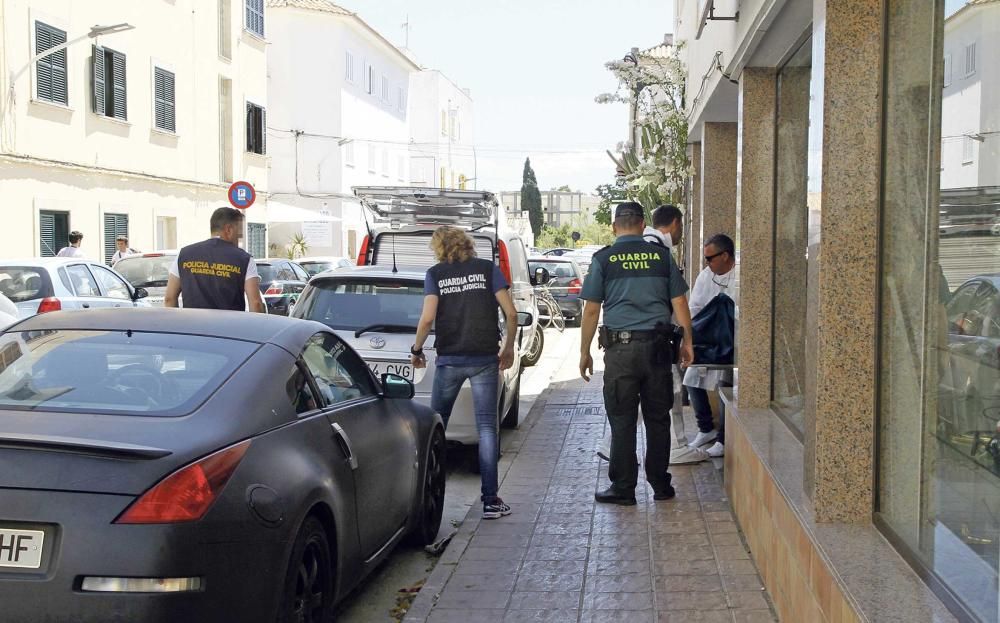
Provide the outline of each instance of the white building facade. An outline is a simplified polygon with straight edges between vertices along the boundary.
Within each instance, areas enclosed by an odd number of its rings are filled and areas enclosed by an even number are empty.
[[[410,153],[411,165],[411,184],[418,186],[465,189],[476,189],[477,164],[474,135],[474,106],[470,91],[459,86],[438,70],[428,69],[411,75],[410,135],[412,139]]]
[[[352,186],[405,186],[409,179],[409,116],[411,76],[421,68],[365,22],[361,17],[326,0],[267,0],[271,47],[269,54],[269,90],[276,94],[268,120],[272,194],[268,200],[315,212],[330,222],[271,224],[271,239],[279,245],[297,235],[305,236],[309,255],[343,255],[355,258],[367,230],[361,208],[352,198]]]
[[[0,108],[0,195],[4,197],[5,226],[0,233],[0,252],[4,257],[51,255],[64,245],[70,230],[84,233],[82,247],[87,257],[107,261],[113,252],[115,235],[126,234],[137,249],[174,248],[208,237],[208,218],[214,209],[227,203],[227,189],[234,180],[250,181],[262,197],[268,190],[264,130],[267,105],[265,15],[263,0],[175,0],[171,2],[72,2],[68,0],[0,0],[0,90],[5,94]],[[263,201],[248,210],[247,247],[259,256],[265,250]],[[135,29],[90,38],[86,36],[93,26],[127,23]],[[28,64],[34,55],[68,41],[68,48]]]

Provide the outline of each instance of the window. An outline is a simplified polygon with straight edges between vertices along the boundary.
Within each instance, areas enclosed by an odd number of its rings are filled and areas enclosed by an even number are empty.
[[[36,97],[39,100],[68,106],[67,57],[67,53],[65,49],[39,59],[36,63]],[[35,53],[38,54],[67,42],[66,32],[43,23],[35,21]]]
[[[354,331],[372,325],[372,317],[387,324],[407,326],[416,326],[422,312],[424,295],[423,281],[408,279],[386,279],[369,277],[359,274],[355,277],[341,277],[327,279],[313,283],[308,294],[300,300],[297,312],[302,318],[321,322],[337,330]]]
[[[446,110],[442,109],[441,114],[441,122],[440,131],[442,136],[448,136],[448,114]]]
[[[374,86],[375,78],[374,69],[371,64],[365,62],[364,66],[365,92],[374,96],[375,90],[375,84]]]
[[[344,144],[344,162],[346,166],[355,167],[355,150],[353,141]]]
[[[369,173],[376,173],[376,164],[377,160],[376,147],[372,145],[368,145],[368,169]]]
[[[305,414],[318,409],[319,405],[312,385],[307,374],[299,364],[295,364],[286,383],[286,392],[293,409],[297,415]]]
[[[313,376],[321,396],[327,405],[333,405],[376,394],[367,365],[351,351],[347,347],[340,339],[331,334],[319,333],[310,339],[302,354],[302,359]]]
[[[262,223],[247,222],[247,235],[246,250],[255,258],[266,258],[266,224]]]
[[[971,76],[976,72],[977,64],[976,54],[977,50],[977,44],[974,42],[965,46],[965,76]]]
[[[67,212],[47,211],[39,211],[39,253],[41,257],[55,257],[60,249],[68,246],[69,226],[69,216]]]
[[[174,73],[158,67],[154,67],[154,125],[158,129],[170,132],[176,132],[175,117],[175,78]]]
[[[112,257],[116,251],[116,237],[120,235],[128,236],[128,230],[129,218],[127,214],[104,213],[104,259],[106,264],[110,265]]]
[[[224,182],[234,182],[233,167],[234,137],[233,127],[234,123],[232,92],[232,80],[220,76],[219,83],[219,141],[220,145],[219,154],[220,180]]]
[[[218,35],[219,39],[218,46],[220,56],[226,59],[231,59],[232,55],[232,8],[231,6],[232,0],[218,0],[218,14],[219,22]]]
[[[943,79],[943,86],[948,87],[952,82],[952,67],[953,63],[951,54],[947,54],[944,56]]]
[[[245,29],[250,32],[262,38],[264,37],[264,0],[245,0]]]
[[[105,296],[109,298],[125,300],[131,300],[131,293],[126,283],[112,271],[99,266],[93,266],[92,271],[98,282]]]
[[[246,128],[247,144],[246,151],[251,153],[262,154],[266,154],[266,110],[262,107],[247,101],[246,106]]]
[[[97,114],[123,120],[127,120],[126,77],[126,58],[124,54],[110,49],[93,46],[92,67],[92,77],[93,111]]]
[[[390,103],[390,86],[388,77],[382,74],[381,81],[381,98],[383,103]]]
[[[348,50],[345,55],[345,80],[350,83],[354,83],[356,80],[354,60],[353,54]]]
[[[446,188],[446,167],[440,167],[439,176],[440,177],[439,182],[439,188]]]
[[[67,271],[76,296],[81,297],[100,297],[100,291],[96,281],[88,268],[85,264],[76,264],[67,267]]]
[[[21,411],[27,418],[38,412],[80,413],[82,421],[97,412],[124,416],[180,416],[191,412],[213,393],[256,350],[257,344],[209,337],[129,331],[55,330],[41,335],[37,332],[12,332],[0,336],[0,352],[6,352],[12,344],[20,354],[16,360],[0,368],[0,404],[2,408]]]
[[[971,131],[962,136],[962,160],[963,164],[968,164],[973,162],[974,158],[974,140],[971,135]]]
[[[406,108],[405,89],[401,86],[397,88],[397,103],[396,101],[398,111],[405,112]]]
[[[156,223],[156,249],[173,249],[177,248],[177,217],[172,217],[158,216]]]

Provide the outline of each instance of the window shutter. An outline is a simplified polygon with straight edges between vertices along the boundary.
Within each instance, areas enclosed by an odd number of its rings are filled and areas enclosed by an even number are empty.
[[[52,213],[39,213],[40,249],[40,253],[41,257],[55,257],[59,250],[56,246],[55,235],[55,217]]]
[[[253,117],[254,119],[253,110],[253,105],[247,101],[246,106],[245,124],[246,128],[246,152],[255,152],[254,146]]]
[[[102,115],[106,115],[105,96],[105,89],[106,73],[104,49],[95,45],[91,47],[93,51],[92,62],[92,81],[93,103],[93,111],[98,114]]]
[[[113,116],[123,120],[127,119],[126,82],[126,60],[125,55],[118,52],[113,52],[112,74],[114,94],[113,109]]]
[[[105,263],[110,265],[113,256],[116,251],[116,240],[117,236],[122,235],[128,236],[128,214],[122,214],[104,213],[104,247]]]
[[[67,54],[65,49],[40,59],[36,63],[36,97],[41,100],[68,105],[67,72]],[[36,21],[35,26],[35,53],[39,54],[66,42],[66,32]]]
[[[262,154],[266,154],[266,109],[262,107],[259,108],[260,120],[260,144],[261,148],[260,153]]]
[[[172,132],[176,132],[175,117],[175,77],[173,73],[157,67],[154,70],[154,101],[155,127]]]

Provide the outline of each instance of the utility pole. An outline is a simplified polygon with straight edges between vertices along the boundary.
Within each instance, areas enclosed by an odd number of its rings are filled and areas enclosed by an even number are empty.
[[[407,13],[406,17],[406,21],[400,26],[404,29],[405,34],[404,41],[405,39],[404,48],[409,50],[409,40],[410,26],[409,17]]]

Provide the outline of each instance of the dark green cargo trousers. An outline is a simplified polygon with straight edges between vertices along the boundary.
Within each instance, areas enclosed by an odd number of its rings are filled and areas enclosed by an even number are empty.
[[[656,492],[669,484],[668,469],[671,443],[670,434],[670,411],[673,400],[673,383],[670,363],[657,363],[658,343],[650,340],[613,344],[606,350],[603,395],[612,435],[609,477],[616,493],[627,496],[633,495],[638,482],[638,466],[636,456],[636,442],[638,410],[641,405],[646,431],[646,453],[644,462],[647,479]]]

